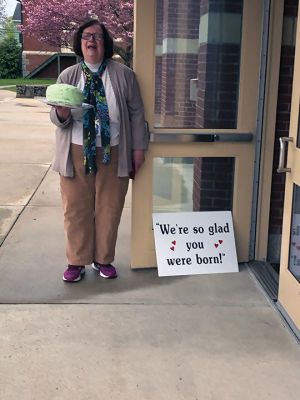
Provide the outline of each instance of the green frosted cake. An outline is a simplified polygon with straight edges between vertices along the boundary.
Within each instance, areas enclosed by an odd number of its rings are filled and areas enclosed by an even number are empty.
[[[83,93],[78,88],[71,85],[65,84],[53,84],[48,87],[46,91],[46,98],[47,102],[51,103],[77,107],[81,106],[84,100]]]

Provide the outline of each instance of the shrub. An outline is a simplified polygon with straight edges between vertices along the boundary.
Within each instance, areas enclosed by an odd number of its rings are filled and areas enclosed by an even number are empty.
[[[4,38],[0,43],[0,78],[3,79],[12,78],[16,78],[21,76],[22,69],[21,62],[21,50],[17,42],[14,38]]]
[[[14,78],[22,76],[21,48],[15,38],[15,29],[11,18],[7,18],[3,26],[2,32],[6,32],[1,35],[0,42],[0,79]]]

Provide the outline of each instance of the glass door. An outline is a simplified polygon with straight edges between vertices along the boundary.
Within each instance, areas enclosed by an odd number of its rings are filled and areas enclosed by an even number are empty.
[[[281,138],[281,150],[282,152],[280,161],[279,172],[286,172],[286,183],[282,240],[280,270],[279,285],[279,294],[278,298],[279,306],[283,308],[296,326],[300,331],[300,124],[299,115],[300,93],[300,78],[298,73],[300,66],[300,25],[297,24],[296,44],[292,99],[290,125],[290,134],[289,138]],[[283,166],[286,147],[288,148],[287,168]]]
[[[152,212],[231,210],[233,214],[237,251],[239,261],[248,261],[249,252],[256,125],[259,83],[263,6],[262,0],[185,0],[135,0],[135,25],[134,68],[140,83],[151,140],[145,164],[133,184],[132,207],[132,232],[131,263],[133,268],[143,268],[156,266],[152,221]]]

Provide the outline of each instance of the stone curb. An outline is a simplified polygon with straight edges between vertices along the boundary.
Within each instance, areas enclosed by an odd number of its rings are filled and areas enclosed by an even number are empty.
[[[49,85],[36,85],[18,84],[20,85],[16,85],[16,97],[19,98],[28,98],[41,97],[45,97],[46,95],[46,90]]]

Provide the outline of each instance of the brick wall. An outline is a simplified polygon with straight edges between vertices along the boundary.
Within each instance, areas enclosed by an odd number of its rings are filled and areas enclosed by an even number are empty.
[[[156,31],[157,56],[156,61],[155,102],[156,124],[163,127],[186,128],[234,128],[236,124],[238,93],[240,51],[240,44],[226,43],[226,38],[217,43],[208,41],[201,42],[199,47],[199,24],[201,25],[200,16],[218,14],[242,14],[243,0],[187,0],[183,2],[179,0],[165,0],[157,3]],[[196,99],[191,98],[190,87],[191,79],[198,80]],[[214,21],[209,21],[209,37],[215,28]]]
[[[60,59],[60,72],[58,70],[58,63],[57,59],[54,60],[44,68],[38,73],[35,76],[35,78],[57,78],[59,74],[62,71],[68,67],[73,66],[76,62],[76,57],[75,55],[73,56],[61,56]]]
[[[155,114],[160,114],[161,110],[161,97],[162,75],[162,56],[163,34],[164,8],[164,5],[163,1],[158,1],[156,7],[156,49],[155,72]]]
[[[226,129],[235,128],[236,124],[238,105],[238,91],[240,60],[240,45],[230,44],[210,44],[206,43],[199,46],[198,65],[198,69],[197,73],[198,81],[198,91],[196,107],[196,126],[200,128],[215,129]]]
[[[26,76],[50,57],[56,52],[60,52],[60,48],[51,46],[48,45],[39,41],[38,38],[28,34],[23,34],[23,49],[22,59],[23,75]],[[26,26],[26,9],[27,8],[23,7],[22,18],[22,23]],[[42,54],[42,52],[47,52],[50,54]]]
[[[227,158],[223,157],[217,158],[212,157],[210,158],[194,158],[194,174],[193,197],[193,211],[217,211],[232,210],[233,191],[234,179],[234,158]]]
[[[200,128],[218,129],[227,128],[235,128],[236,124],[238,100],[238,91],[240,60],[240,42],[236,43],[226,42],[229,38],[223,37],[221,33],[217,41],[212,39],[214,32],[217,28],[214,24],[213,16],[216,14],[223,15],[226,13],[233,15],[242,15],[243,7],[243,0],[202,0],[200,10],[201,16],[207,15],[208,25],[208,36],[206,41],[201,41],[199,48],[197,76],[198,80],[198,89],[196,109],[196,126]],[[234,19],[232,23],[237,22]]]
[[[47,55],[39,54],[30,54],[26,53],[23,51],[22,55],[22,59],[23,75],[26,76],[52,56],[52,54],[45,54]]]
[[[276,117],[275,140],[273,167],[270,208],[269,231],[268,258],[269,262],[279,262],[280,258],[280,251],[283,215],[284,200],[285,180],[285,174],[277,174],[277,170],[279,159],[279,137],[284,137],[289,135],[289,125],[291,105],[291,101],[294,63],[295,43],[292,37],[288,38],[285,31],[290,31],[292,20],[297,19],[298,4],[298,0],[285,0],[284,11],[284,22],[283,43],[281,49],[280,72],[278,92],[278,100]]]
[[[207,42],[201,43],[199,47],[197,76],[198,80],[198,88],[196,104],[196,115],[195,126],[200,128],[217,129],[235,128],[238,109],[238,94],[240,59],[240,43],[224,43],[221,36],[219,43],[210,43],[210,33],[216,26],[209,26],[214,23],[210,18],[211,14],[226,13],[242,15],[243,2],[239,0],[203,0],[201,4],[200,12],[201,16],[208,15],[208,33]],[[234,179],[234,158],[200,158],[195,160],[193,196],[194,210],[208,211],[217,210],[231,210]]]
[[[59,52],[61,48],[52,46],[49,45],[39,41],[36,37],[26,34],[24,34],[23,37],[23,50],[38,51],[39,51]]]
[[[158,5],[157,12],[157,34],[156,41],[161,52],[156,59],[156,92],[155,111],[157,115],[156,124],[165,127],[181,127],[190,128],[195,127],[195,102],[190,100],[190,79],[196,78],[197,70],[197,52],[192,46],[198,41],[199,31],[199,1],[191,0],[187,0],[183,2],[180,0],[165,0]]]

